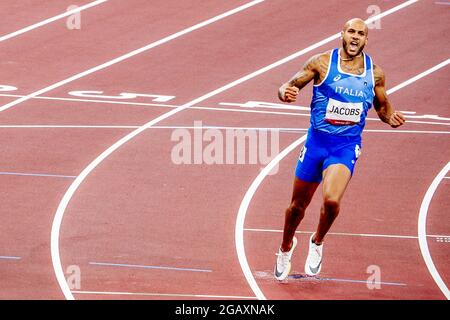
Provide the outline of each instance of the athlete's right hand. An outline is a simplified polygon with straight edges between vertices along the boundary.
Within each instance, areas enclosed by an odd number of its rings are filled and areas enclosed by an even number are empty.
[[[287,103],[295,102],[300,90],[297,87],[293,86],[289,86],[283,89],[282,87],[280,90],[280,99],[284,102],[289,102]]]

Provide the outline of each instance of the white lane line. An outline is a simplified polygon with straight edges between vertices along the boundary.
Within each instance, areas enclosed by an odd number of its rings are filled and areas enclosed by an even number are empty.
[[[72,293],[77,294],[101,295],[114,295],[143,296],[166,297],[177,297],[196,298],[219,299],[250,299],[254,300],[257,297],[245,296],[219,295],[195,294],[189,294],[167,293],[142,293],[126,292],[116,292],[94,291],[72,291]]]
[[[411,120],[406,116],[406,122],[409,124],[424,124],[439,125],[450,126],[450,123],[436,122],[427,121],[423,121]],[[373,120],[379,121],[379,119],[371,118],[366,118],[366,120],[374,121]]]
[[[21,257],[11,256],[0,256],[0,259],[7,260],[19,260],[23,259]]]
[[[24,176],[43,177],[47,177],[64,178],[68,178],[72,179],[76,178],[76,176],[64,175],[51,174],[35,173],[30,173],[12,172],[0,172],[0,175],[5,175],[20,176]]]
[[[65,98],[55,97],[38,96],[30,98],[32,99],[52,100],[61,101],[84,102],[104,104],[114,104],[121,105],[134,106],[170,108],[174,109],[180,107],[179,105],[173,105],[152,103],[132,102],[103,100],[87,99]],[[280,112],[278,111],[254,110],[243,109],[241,108],[237,109],[217,107],[191,106],[190,109],[229,112],[251,113],[266,114],[280,115],[289,116],[295,116],[310,117],[309,113]],[[450,126],[450,123],[437,122],[413,120],[410,119],[410,116],[406,115],[407,121],[410,125],[411,123],[420,124],[424,124],[439,125]],[[26,96],[22,95],[4,94],[0,94],[0,97],[12,97],[21,98]],[[371,121],[381,122],[379,118],[373,118],[367,117],[366,120]]]
[[[135,126],[127,125],[0,125],[0,128],[7,129],[11,129],[15,128],[20,129],[59,129],[57,128],[64,129],[73,129],[71,128],[78,129],[131,129],[135,129],[141,127],[138,125],[133,125]]]
[[[426,237],[431,238],[450,238],[450,236],[448,235],[426,235]]]
[[[428,246],[426,234],[426,223],[428,211],[429,206],[434,194],[440,183],[445,176],[450,170],[450,162],[448,162],[435,178],[429,187],[425,195],[420,208],[418,220],[418,234],[420,250],[427,267],[434,280],[442,292],[449,301],[450,299],[450,292],[444,281],[442,279],[433,262]]]
[[[95,72],[127,59],[169,41],[207,25],[255,5],[264,1],[265,0],[255,0],[245,5],[191,27],[153,43],[112,60],[108,62],[78,74],[21,98],[0,107],[0,111],[6,110],[14,106],[30,99],[59,87],[78,79]],[[237,80],[236,83],[230,83],[230,88],[240,83],[245,81],[285,63],[301,56],[315,49],[340,37],[340,33],[337,33],[329,37],[293,54],[270,65],[257,71],[253,74],[248,75],[247,78],[240,81],[242,79]],[[419,0],[409,0],[380,14],[372,17],[366,20],[366,23],[371,23],[417,2]]]
[[[244,224],[247,211],[250,203],[257,189],[264,179],[281,160],[288,154],[296,148],[307,139],[305,134],[278,154],[258,175],[252,183],[246,193],[241,203],[236,220],[235,231],[235,244],[239,262],[246,279],[253,291],[259,300],[266,300],[266,298],[256,282],[256,281],[250,268],[246,256],[243,235]]]
[[[450,58],[429,69],[417,75],[398,85],[388,90],[392,93],[399,90],[420,79],[442,68],[446,66],[450,63]]]
[[[45,25],[66,17],[82,11],[87,9],[98,5],[108,1],[109,0],[99,0],[92,2],[65,12],[56,16],[47,19],[29,26],[16,31],[5,35],[0,37],[0,42],[7,40],[25,33],[38,28]]]
[[[91,103],[110,104],[115,104],[133,106],[147,106],[156,107],[173,108],[180,107],[177,105],[172,105],[156,103],[144,103],[136,102],[128,101],[130,102],[120,101],[105,100],[95,99],[69,98],[53,97],[41,96],[35,96],[30,99],[53,100],[59,101],[78,102],[87,102]],[[0,94],[1,97],[8,97],[21,98],[26,97],[25,95],[9,94]]]
[[[274,63],[217,89],[187,103],[160,116],[150,121],[134,131],[123,137],[107,149],[89,164],[79,175],[73,182],[64,195],[56,211],[52,226],[51,235],[51,249],[52,261],[56,277],[62,291],[66,299],[75,300],[66,281],[60,258],[59,249],[59,236],[62,220],[66,209],[70,200],[78,188],[88,175],[106,158],[121,146],[148,128],[163,120],[168,118],[175,114],[199,103],[240,84],[255,77],[279,66],[339,37],[340,33],[337,34],[310,46],[286,58],[280,60]],[[418,1],[419,0],[409,0],[404,3],[371,18],[365,21],[375,21],[385,16],[395,12]],[[245,274],[248,280],[249,275]],[[250,277],[254,280],[250,272]]]
[[[218,89],[160,116],[154,119],[128,134],[112,145],[89,164],[77,177],[70,186],[64,195],[56,211],[52,225],[51,234],[51,254],[53,266],[58,283],[66,299],[71,300],[75,300],[66,281],[64,272],[61,262],[59,248],[59,234],[64,213],[70,200],[77,189],[94,168],[118,148],[148,128],[161,121],[185,109],[218,93],[222,89]],[[196,25],[173,35],[113,60],[107,63],[72,77],[66,80],[32,94],[30,97],[49,91],[55,87],[60,86],[83,76],[124,60],[151,48],[176,38],[182,35],[195,30],[219,20],[241,11],[264,1],[265,0],[256,0]],[[26,100],[17,99],[16,104]]]
[[[328,281],[337,282],[356,283],[367,284],[368,280],[345,279],[339,278],[328,278],[316,277],[318,276],[313,277],[302,275],[294,275],[296,274],[288,276],[288,278],[289,278],[301,281]],[[403,283],[393,282],[375,281],[370,283],[375,284],[384,285],[399,286],[407,286],[407,284]],[[272,278],[273,276],[272,275],[268,275],[268,277]]]
[[[166,108],[170,108],[174,109],[180,107],[179,105],[164,104],[158,103],[135,102],[131,101],[115,101],[111,100],[89,99],[68,98],[54,97],[39,96],[30,98],[33,99],[77,102],[84,102],[106,104],[115,104],[129,106],[155,107]],[[233,109],[231,108],[215,107],[193,106],[189,109],[232,112],[253,113],[270,114],[292,116],[309,117],[311,113],[288,112],[257,110],[238,108]],[[406,115],[407,123],[428,124],[450,126],[450,123],[413,120],[410,119],[421,118],[427,119],[426,116],[415,116],[409,115],[417,113],[410,111],[401,111]],[[27,96],[16,94],[8,94],[0,94],[0,97],[17,98],[22,98]],[[373,118],[367,117],[365,120],[381,122],[380,118]],[[295,109],[299,109],[299,107],[295,107]]]
[[[450,134],[450,131],[436,131],[418,130],[400,130],[402,129],[396,130],[397,129],[389,130],[384,130],[368,129],[363,130],[366,132],[377,133],[403,133],[422,134]]]
[[[100,262],[89,262],[90,265],[101,266],[117,267],[130,268],[152,269],[165,270],[179,271],[198,272],[205,272],[209,273],[214,271],[209,269],[187,268],[178,267],[166,266],[143,265],[129,264],[120,263]]]
[[[396,235],[374,234],[364,234],[346,233],[342,233],[330,232],[326,234],[328,235],[347,236],[369,237],[389,238],[408,239],[418,239],[418,236]],[[283,231],[283,230],[272,229],[250,228],[245,228],[244,231],[259,232],[280,233],[284,232]],[[296,231],[296,233],[301,234],[311,234],[315,232],[303,231]]]
[[[250,202],[258,187],[270,172],[288,153],[292,151],[306,139],[306,134],[305,134],[290,145],[285,149],[276,157],[260,172],[247,191],[241,203],[238,213],[235,230],[236,248],[241,266],[244,274],[251,287],[258,299],[264,300],[266,299],[256,282],[249,266],[246,258],[243,238],[244,222]],[[412,83],[423,77],[414,76],[414,81],[408,80],[397,86],[387,91],[387,94],[391,94]],[[429,70],[434,69],[434,67],[430,69]],[[431,72],[426,73],[430,74]]]
[[[0,129],[57,129],[129,129],[136,129],[140,127],[140,125],[0,125]],[[206,130],[208,129],[231,130],[260,130],[267,131],[274,130],[285,133],[293,133],[304,132],[308,130],[308,128],[284,128],[280,127],[276,128],[266,127],[236,127],[203,125],[201,128]],[[384,129],[365,129],[364,132],[379,133],[397,133],[420,134],[450,134],[450,131],[440,131],[418,130]],[[152,126],[147,129],[198,129],[201,127],[189,126]]]
[[[237,13],[249,8],[266,0],[255,0],[253,1],[224,13],[202,22],[178,32],[140,48],[123,55],[119,57],[85,71],[72,76],[66,79],[49,86],[6,104],[0,107],[0,111],[3,111],[44,93],[48,92],[62,86],[113,65],[128,59],[149,50],[194,31],[211,24]]]
[[[347,236],[370,237],[390,238],[407,239],[418,239],[418,236],[400,235],[373,234],[366,234],[346,233],[342,233],[330,232],[326,234],[328,235]],[[284,231],[280,229],[273,229],[253,228],[244,228],[244,231],[257,232],[280,233]],[[440,235],[425,235],[429,238],[443,238],[450,237],[450,236]],[[311,231],[296,231],[296,233],[301,234],[311,234],[315,232]]]

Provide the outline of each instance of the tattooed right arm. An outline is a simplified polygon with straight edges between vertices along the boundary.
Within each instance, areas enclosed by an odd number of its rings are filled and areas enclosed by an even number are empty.
[[[313,78],[315,83],[319,83],[323,77],[324,78],[327,71],[329,58],[329,53],[327,52],[325,53],[319,54],[312,57],[306,62],[302,69],[297,73],[287,82],[280,87],[278,91],[278,95],[280,100],[284,102],[294,102],[300,90],[307,85]]]

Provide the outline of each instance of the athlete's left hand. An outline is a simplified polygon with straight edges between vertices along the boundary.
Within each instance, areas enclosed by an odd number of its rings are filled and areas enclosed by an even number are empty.
[[[404,124],[406,120],[405,119],[404,115],[400,112],[398,111],[394,111],[391,115],[388,123],[392,128],[396,128]]]

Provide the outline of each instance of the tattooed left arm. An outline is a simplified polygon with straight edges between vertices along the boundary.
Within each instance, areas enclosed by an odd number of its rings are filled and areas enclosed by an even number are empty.
[[[394,128],[401,126],[405,123],[405,119],[402,113],[394,110],[388,99],[385,87],[385,75],[382,69],[378,66],[374,65],[373,72],[374,72],[375,84],[374,90],[375,92],[375,96],[373,104],[378,116],[381,120],[389,125]]]

